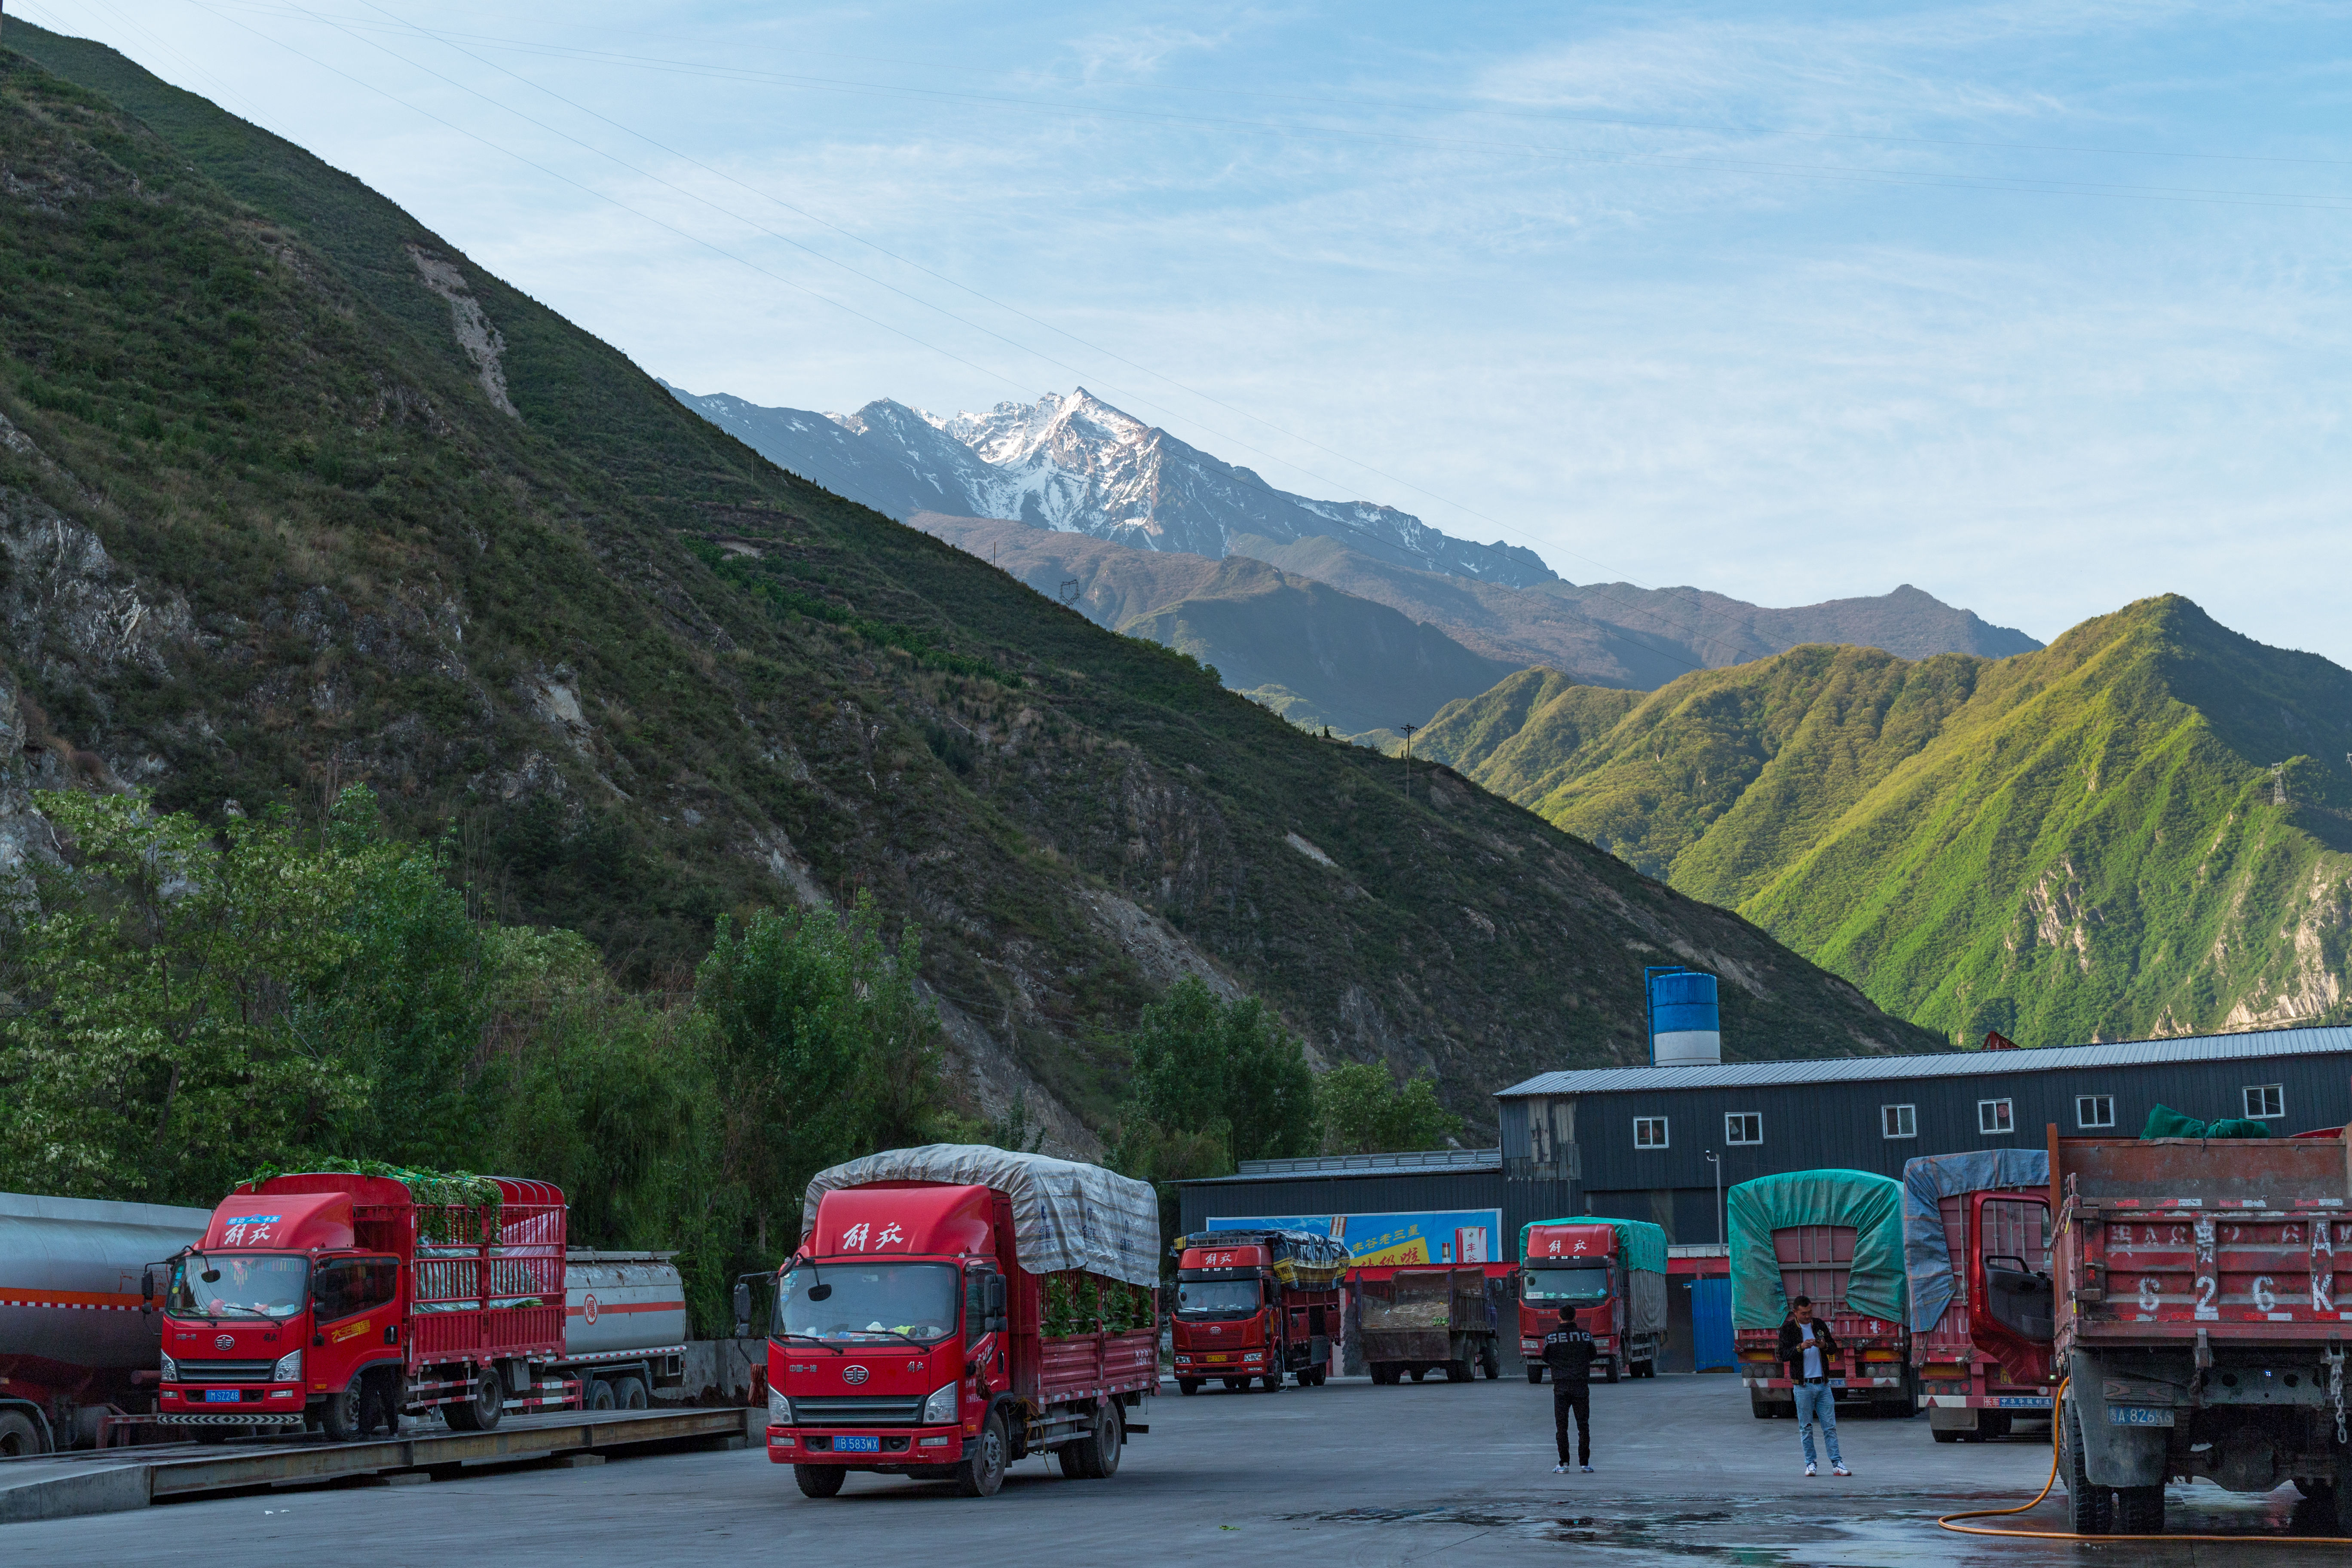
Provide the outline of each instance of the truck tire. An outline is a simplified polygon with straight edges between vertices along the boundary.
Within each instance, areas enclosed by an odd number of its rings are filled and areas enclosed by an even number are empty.
[[[1284,1386],[1285,1375],[1283,1371],[1278,1368],[1264,1374],[1262,1378],[1263,1384],[1267,1392],[1278,1391]]]
[[[2070,1528],[2076,1535],[2103,1536],[2113,1532],[2113,1494],[2109,1489],[2093,1486],[2088,1480],[2083,1453],[2079,1412],[2070,1400],[2062,1415],[2064,1423],[2064,1470],[2069,1494]]]
[[[1761,1391],[1751,1390],[1750,1395],[1752,1415],[1757,1420],[1773,1420],[1780,1413],[1778,1403],[1768,1399]]]
[[[2116,1504],[2113,1516],[2116,1533],[2121,1535],[2161,1535],[2166,1531],[2166,1488],[2160,1484],[2118,1489],[2116,1493]]]
[[[846,1474],[845,1468],[835,1466],[794,1465],[793,1468],[796,1483],[804,1496],[813,1499],[828,1499],[836,1496],[843,1488]]]
[[[1958,1442],[1963,1435],[1958,1429],[1951,1428],[1931,1427],[1931,1436],[1936,1443],[1951,1444]]]
[[[1412,1367],[1410,1372],[1411,1380],[1416,1384],[1423,1383],[1430,1368],[1417,1365]]]
[[[1605,1384],[1614,1385],[1619,1380],[1619,1368],[1613,1355],[1608,1365],[1605,1376],[1603,1380]]]
[[[1186,1396],[1197,1395],[1202,1380],[1180,1378],[1176,1381],[1180,1394]]]
[[[209,1447],[224,1444],[233,1436],[241,1435],[243,1429],[222,1426],[204,1426],[192,1428],[189,1433],[193,1440],[201,1445]]]
[[[12,1458],[37,1455],[45,1451],[42,1436],[31,1418],[19,1410],[0,1411],[0,1458]]]
[[[1097,1408],[1092,1426],[1086,1436],[1059,1448],[1055,1453],[1064,1477],[1075,1479],[1108,1479],[1118,1471],[1124,1437],[1122,1412],[1115,1402],[1107,1402]]]
[[[1369,1374],[1374,1385],[1389,1385],[1396,1381],[1395,1369],[1391,1363],[1373,1363],[1369,1365]]]
[[[648,1407],[649,1396],[645,1382],[635,1376],[625,1376],[615,1381],[613,1386],[614,1402],[618,1408],[625,1410],[643,1410]]]
[[[593,1411],[610,1410],[615,1408],[617,1402],[612,1383],[604,1379],[594,1379],[591,1384],[584,1404],[586,1408]]]
[[[957,1483],[959,1494],[971,1499],[994,1496],[1001,1488],[1009,1461],[1009,1442],[1003,1411],[992,1410],[973,1443],[972,1453],[958,1468]]]
[[[1458,1359],[1445,1363],[1444,1371],[1446,1381],[1450,1383],[1473,1381],[1475,1373],[1469,1362]]]
[[[1482,1348],[1479,1360],[1480,1367],[1487,1380],[1498,1379],[1500,1372],[1500,1360],[1499,1352],[1494,1342],[1488,1340]]]
[[[1223,1387],[1230,1392],[1244,1392],[1249,1388],[1251,1379],[1245,1378],[1225,1377],[1221,1380]]]
[[[1527,1378],[1530,1384],[1539,1385],[1544,1382],[1545,1367],[1542,1363],[1530,1363],[1526,1368]]]
[[[474,1432],[495,1430],[503,1414],[504,1394],[502,1384],[494,1366],[485,1363],[476,1368],[476,1391],[471,1396],[441,1407],[452,1430]]]
[[[364,1374],[355,1374],[349,1385],[342,1391],[329,1395],[320,1408],[320,1425],[327,1438],[334,1442],[348,1442],[361,1437],[365,1430],[362,1413]]]

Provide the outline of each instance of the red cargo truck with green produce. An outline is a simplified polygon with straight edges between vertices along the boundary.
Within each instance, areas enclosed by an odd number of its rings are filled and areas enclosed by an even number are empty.
[[[1738,1184],[1726,1195],[1736,1353],[1755,1415],[1760,1419],[1794,1415],[1794,1389],[1779,1352],[1779,1332],[1793,1296],[1811,1298],[1817,1320],[1827,1321],[1842,1352],[1829,1377],[1837,1405],[1873,1405],[1886,1413],[1912,1414],[1900,1184],[1872,1173],[1834,1169],[1784,1173]]]
[[[2004,1436],[2017,1419],[2049,1416],[2053,1402],[2050,1359],[2048,1157],[2040,1150],[2002,1149],[1912,1159],[1904,1167],[1904,1223],[1911,1349],[1919,1406],[1927,1412],[1933,1439],[1945,1443]]]
[[[1559,1324],[1561,1309],[1573,1309],[1597,1342],[1596,1372],[1610,1384],[1623,1377],[1652,1377],[1667,1341],[1666,1237],[1663,1227],[1640,1221],[1575,1216],[1531,1223],[1522,1229],[1518,1328],[1528,1382],[1540,1384],[1544,1378],[1543,1337]]]
[[[2306,1500],[2296,1523],[2324,1536],[2343,1533],[2342,1489],[2352,1482],[2345,1350],[2352,1305],[2352,1142],[2336,1139],[2060,1139],[2053,1125],[2048,1133],[2049,1200],[2055,1209],[2053,1352],[2064,1380],[2060,1413],[2061,1468],[2076,1533],[2155,1534],[2164,1531],[2167,1481],[2204,1479],[2231,1491],[2260,1495],[2292,1479]]]
[[[163,1286],[158,1421],[207,1442],[239,1432],[317,1426],[337,1440],[395,1427],[398,1415],[438,1410],[459,1430],[489,1430],[506,1411],[570,1404],[576,1387],[540,1374],[565,1355],[565,1207],[562,1191],[545,1183],[488,1177],[446,1183],[425,1201],[393,1177],[319,1173],[279,1175],[241,1187],[215,1209],[200,1244],[170,1262]]]
[[[1273,1391],[1293,1377],[1300,1386],[1318,1386],[1327,1380],[1331,1341],[1343,1321],[1340,1286],[1350,1262],[1346,1246],[1327,1237],[1296,1230],[1225,1230],[1181,1237],[1172,1247],[1178,1258],[1177,1297],[1171,1325],[1171,1352],[1179,1392],[1194,1395],[1205,1381],[1216,1377],[1229,1391],[1245,1391],[1255,1379]]]
[[[955,1482],[964,1496],[992,1496],[1012,1462],[1034,1452],[1055,1452],[1065,1477],[1103,1479],[1118,1471],[1126,1437],[1149,1429],[1129,1416],[1158,1385],[1157,1286],[1160,1256],[1158,1196],[1152,1187],[1095,1166],[982,1146],[935,1145],[881,1152],[818,1173],[807,1188],[799,1251],[779,1269],[769,1340],[769,1459],[791,1466],[804,1495],[833,1498],[853,1470]]]

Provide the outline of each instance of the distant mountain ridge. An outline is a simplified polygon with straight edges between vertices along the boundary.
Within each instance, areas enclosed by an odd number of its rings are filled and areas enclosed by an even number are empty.
[[[1692,896],[1734,909],[1898,1014],[1971,1045],[1991,1028],[2028,1045],[2273,1026],[2345,1017],[2352,934],[2352,674],[2315,656],[2265,647],[2228,629],[2178,596],[2145,601],[2074,627],[2044,650],[1996,661],[1951,653],[1912,663],[1874,649],[1808,646],[1735,668],[1692,674],[1652,694],[1606,689],[1533,668],[1444,710],[1416,738],[1416,748]]]
[[[1394,564],[1521,587],[1548,583],[1556,576],[1533,551],[1502,542],[1481,544],[1451,536],[1397,509],[1363,502],[1320,500],[1276,489],[1253,470],[1225,462],[1093,396],[1086,389],[944,419],[884,398],[845,416],[762,406],[726,395],[696,395],[664,383],[672,395],[779,465],[904,521],[921,512],[1018,521],[1146,549],[1223,558],[1236,533],[1288,541],[1337,534],[1360,552]]]

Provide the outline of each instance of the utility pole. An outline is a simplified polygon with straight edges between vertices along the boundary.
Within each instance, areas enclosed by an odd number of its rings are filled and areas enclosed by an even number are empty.
[[[1401,725],[1404,740],[1405,784],[1405,793],[1409,802],[1411,795],[1411,736],[1419,726],[1409,723]]]

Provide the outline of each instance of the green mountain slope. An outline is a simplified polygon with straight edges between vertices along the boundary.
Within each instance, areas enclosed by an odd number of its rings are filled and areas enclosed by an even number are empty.
[[[1395,610],[1238,552],[1218,560],[1181,552],[1148,551],[1013,521],[918,513],[911,525],[1003,568],[1043,593],[1057,595],[1070,584],[1074,605],[1097,622],[1126,635],[1149,637],[1218,668],[1223,683],[1307,728],[1326,725],[1352,735],[1424,721],[1445,702],[1481,692],[1516,666],[1472,653],[1435,627],[1415,622]]]
[[[1552,672],[1528,671],[1440,714],[1419,742],[1473,777],[1696,897],[1732,906],[1894,1010],[1969,1042],[1992,1028],[2027,1043],[2128,1037],[2308,1020],[2342,1007],[2352,919],[2352,674],[2314,656],[2269,648],[2220,626],[2188,600],[2168,596],[2081,625],[2044,650],[1996,661],[1948,654],[1913,664],[1869,648],[1808,647],[1733,669],[1692,675],[1646,697],[1575,686]]]
[[[1210,681],[1182,655],[1106,632],[982,562],[782,472],[683,407],[620,354],[530,300],[347,175],[94,47],[11,21],[0,72],[0,720],[23,742],[0,753],[0,864],[51,847],[28,786],[152,787],[163,805],[213,815],[286,802],[308,813],[341,784],[370,783],[402,832],[453,835],[464,872],[503,918],[580,928],[636,984],[676,985],[720,911],[864,893],[925,930],[922,978],[941,1006],[966,1096],[991,1112],[1026,1094],[1060,1144],[1087,1149],[1127,1072],[1113,1035],[1181,973],[1265,994],[1323,1058],[1433,1070],[1449,1104],[1490,1126],[1489,1089],[1544,1067],[1630,1059],[1641,1049],[1640,965],[1672,954],[1723,972],[1739,1052],[1788,1056],[1916,1048],[1927,1040],[1732,914],[1690,900],[1443,772],[1414,779],[1368,750],[1318,742]]]

